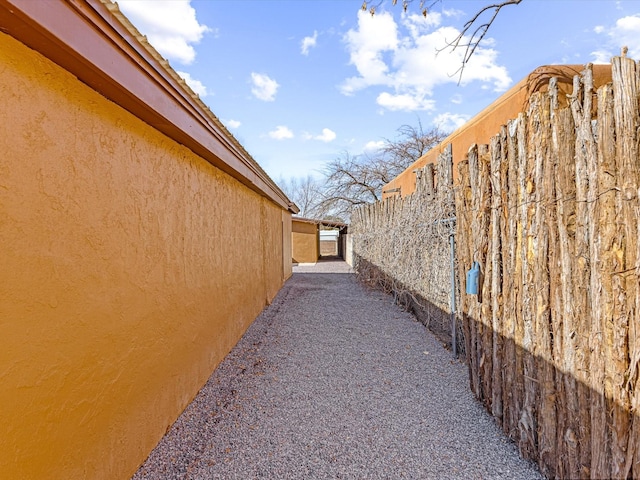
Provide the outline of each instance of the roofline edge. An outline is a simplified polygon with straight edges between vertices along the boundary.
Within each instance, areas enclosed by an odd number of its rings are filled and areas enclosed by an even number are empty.
[[[293,213],[300,211],[199,98],[135,28],[110,0],[71,0],[38,2],[27,0],[0,0],[0,30],[36,51],[66,70],[96,91],[169,137],[190,149],[207,161],[254,191]]]

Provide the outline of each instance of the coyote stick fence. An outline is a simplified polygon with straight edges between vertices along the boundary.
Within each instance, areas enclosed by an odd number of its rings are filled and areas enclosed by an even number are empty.
[[[487,145],[470,145],[466,159],[456,162],[459,174],[453,187],[451,147],[437,161],[418,172],[416,193],[358,209],[353,216],[354,252],[358,277],[392,291],[447,343],[465,352],[471,389],[526,457],[535,460],[548,478],[640,478],[640,409],[640,202],[638,197],[640,184],[640,69],[634,61],[623,56],[612,59],[612,82],[595,90],[591,65],[574,78],[572,94],[563,95],[554,79],[546,90],[531,94],[526,110],[503,126]],[[478,295],[466,295],[464,285],[456,285],[457,303],[451,302],[452,278],[448,278],[447,251],[451,246],[445,220],[455,216],[456,282],[462,280],[474,261],[480,263],[482,275]],[[450,331],[446,320],[453,315],[455,328]]]
[[[546,93],[536,93],[530,98],[528,110],[507,124],[487,146],[471,147],[467,160],[460,164],[456,196],[459,275],[475,261],[481,262],[485,285],[479,298],[463,295],[460,303],[472,389],[527,457],[535,460],[548,478],[640,478],[640,420],[636,412],[640,406],[640,289],[638,283],[640,208],[638,199],[639,171],[638,145],[640,82],[637,63],[627,57],[615,57],[612,64],[612,83],[594,91],[590,65],[574,81],[573,92],[564,103],[553,80]]]

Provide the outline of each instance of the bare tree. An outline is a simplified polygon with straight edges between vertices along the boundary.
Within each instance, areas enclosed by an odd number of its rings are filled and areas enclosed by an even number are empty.
[[[340,217],[348,217],[352,208],[360,204],[371,203],[380,200],[380,188],[390,176],[387,174],[386,170],[375,157],[363,156],[354,156],[345,151],[342,155],[329,163],[325,169],[325,179],[322,204],[327,210]]]
[[[290,200],[292,200],[298,207],[301,211],[296,215],[306,218],[321,219],[323,216],[323,210],[321,203],[323,196],[320,183],[317,179],[310,175],[299,178],[293,177],[289,179],[281,178],[278,184]]]
[[[387,164],[391,165],[392,169],[399,169],[394,175],[394,177],[444,139],[450,133],[441,131],[437,126],[425,132],[421,121],[418,118],[418,126],[407,125],[403,125],[397,129],[398,137],[396,140],[384,139],[384,145],[381,150]]]
[[[460,74],[460,80],[464,69],[471,58],[485,37],[489,29],[504,6],[520,4],[523,0],[502,0],[497,2],[488,3],[482,7],[465,23],[458,36],[452,40],[447,42],[438,52],[449,49],[453,51],[457,49],[464,49],[464,53],[461,65],[452,75]],[[382,4],[384,0],[370,1],[364,0],[361,8],[366,11],[368,10],[372,16],[375,15],[376,11]],[[429,2],[424,0],[420,0],[418,8],[423,16],[427,17],[429,10],[435,5],[444,0],[433,0]],[[416,0],[403,0],[402,5],[405,13],[411,4],[417,3]],[[398,0],[393,0],[392,4],[395,6]]]
[[[325,213],[329,213],[344,218],[349,218],[351,211],[355,206],[378,201],[382,198],[382,188],[419,158],[443,140],[448,135],[437,128],[425,132],[420,121],[417,127],[403,125],[398,130],[399,138],[395,140],[385,139],[383,147],[375,154],[354,156],[346,152],[328,164],[325,169],[325,177],[322,189],[322,200],[320,204]]]

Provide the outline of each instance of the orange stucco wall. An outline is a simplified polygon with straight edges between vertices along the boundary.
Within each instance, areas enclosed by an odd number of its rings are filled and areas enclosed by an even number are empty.
[[[292,221],[292,254],[294,263],[316,263],[320,255],[320,251],[319,228],[318,224],[304,221],[296,220],[295,217]]]
[[[553,77],[557,78],[559,94],[558,98],[560,102],[566,104],[568,95],[572,92],[573,77],[581,72],[585,68],[580,65],[559,65],[555,66],[542,66],[537,68],[494,102],[450,135],[437,146],[421,157],[393,180],[383,187],[383,199],[399,194],[403,196],[409,195],[416,190],[416,176],[414,171],[430,163],[436,163],[439,155],[451,144],[454,165],[453,174],[455,179],[458,174],[457,164],[465,158],[470,147],[474,144],[488,144],[491,138],[499,132],[502,126],[507,124],[509,120],[517,118],[520,112],[526,111],[529,99],[534,92],[547,90],[549,81]],[[593,65],[594,86],[597,88],[611,81],[611,65]]]
[[[291,273],[290,252],[282,253],[291,231],[290,214],[103,97],[54,64],[5,34],[0,33],[0,153],[0,429],[0,479],[128,479],[218,364]]]

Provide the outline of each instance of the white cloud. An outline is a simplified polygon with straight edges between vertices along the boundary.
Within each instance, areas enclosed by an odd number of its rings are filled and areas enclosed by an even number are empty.
[[[277,82],[266,75],[253,72],[252,71],[251,76],[253,87],[251,91],[256,98],[265,101],[274,101],[279,85]]]
[[[376,99],[377,104],[392,111],[405,111],[428,110],[433,110],[435,107],[435,101],[431,99],[427,99],[423,93],[391,94],[383,91]]]
[[[397,26],[391,14],[384,12],[371,16],[361,11],[358,15],[359,26],[357,30],[349,30],[345,36],[345,40],[350,54],[350,63],[356,67],[360,77],[353,77],[346,80],[341,89],[344,94],[352,94],[356,91],[371,85],[389,85],[388,67],[383,57],[384,53],[396,50],[398,46],[398,37]]]
[[[241,126],[241,122],[236,120],[230,119],[222,122],[228,127],[228,128],[233,129],[239,128]]]
[[[314,135],[308,132],[303,132],[302,136],[304,140],[315,140],[322,141],[326,143],[333,141],[336,137],[336,133],[328,128],[324,128],[321,134],[317,135]]]
[[[449,113],[444,113],[435,117],[433,123],[435,125],[442,131],[454,131],[459,128],[466,123],[470,119],[469,115],[464,115]]]
[[[604,50],[599,50],[591,52],[592,58],[592,63],[597,64],[607,64],[611,62],[613,55],[610,51]]]
[[[275,130],[268,133],[269,137],[278,140],[290,139],[294,137],[293,133],[288,127],[284,126],[277,126]]]
[[[158,52],[168,59],[184,64],[192,63],[196,55],[193,45],[198,43],[205,33],[213,31],[208,27],[198,22],[195,11],[188,0],[118,0],[118,4],[121,10],[144,36],[145,34],[149,42]]]
[[[442,12],[444,16],[458,18],[463,17],[466,15],[464,11],[457,9],[452,8],[450,9],[444,8]]]
[[[628,56],[632,58],[636,58],[640,57],[640,14],[619,18],[613,27],[609,28],[602,26],[598,26],[594,28],[594,32],[608,38],[600,48],[592,53],[594,63],[610,63],[611,57],[620,55],[622,46],[628,46]]]
[[[439,26],[442,21],[442,17],[440,13],[436,12],[430,12],[426,17],[415,13],[404,16],[403,21],[404,26],[409,30],[410,37],[416,38],[421,35],[428,34],[431,29]]]
[[[332,141],[336,139],[336,135],[337,136],[335,132],[327,128],[322,129],[322,134],[318,139],[322,141],[327,143]]]
[[[189,73],[180,71],[176,71],[185,81],[192,90],[201,97],[207,96],[207,90],[205,85],[201,82],[199,80],[193,79]]]
[[[385,146],[385,142],[384,140],[381,140],[377,141],[370,141],[365,144],[364,149],[366,151],[376,151],[381,149]]]
[[[314,31],[314,33],[312,37],[306,37],[302,40],[301,45],[301,53],[304,55],[308,55],[309,51],[309,49],[316,46],[318,35],[317,31]]]
[[[615,26],[609,34],[616,43],[618,48],[625,46],[629,48],[628,55],[633,58],[636,58],[640,56],[640,15],[634,15],[618,19]],[[619,51],[615,53],[619,55]]]
[[[374,86],[386,89],[376,97],[378,104],[392,110],[428,110],[434,107],[431,97],[435,88],[441,85],[458,82],[458,76],[452,76],[461,66],[464,53],[463,49],[451,51],[441,48],[460,33],[457,29],[442,24],[443,16],[436,13],[430,14],[425,18],[420,15],[403,15],[399,25],[390,13],[382,12],[373,16],[360,11],[358,18],[358,27],[349,31],[344,38],[350,57],[350,63],[356,68],[358,75],[347,79],[339,86],[344,95],[352,95],[359,90]],[[474,81],[479,81],[491,86],[495,91],[504,91],[513,83],[505,67],[498,65],[497,60],[498,52],[492,48],[493,39],[485,39],[465,67],[461,83],[465,84]]]

